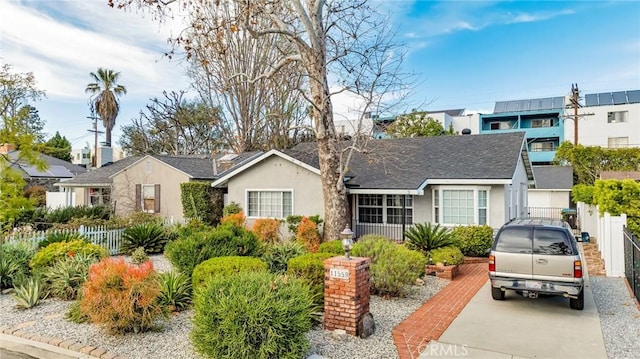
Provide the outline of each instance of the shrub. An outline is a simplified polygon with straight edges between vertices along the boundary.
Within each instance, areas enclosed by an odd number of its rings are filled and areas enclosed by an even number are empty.
[[[84,217],[92,219],[102,219],[106,220],[110,218],[111,214],[111,209],[107,206],[70,206],[46,211],[44,214],[44,222],[53,223],[66,223],[75,218],[80,218]]]
[[[306,336],[312,325],[311,316],[314,306],[307,287],[303,282],[297,279],[280,276],[264,272],[256,273],[240,273],[230,276],[217,276],[209,280],[204,290],[196,294],[194,302],[195,313],[193,330],[190,335],[195,348],[203,355],[210,358],[300,358],[305,356],[310,345]]]
[[[24,242],[20,242],[16,243],[0,243],[0,289],[10,288],[16,285],[19,280],[16,279],[26,277],[29,273],[29,268],[28,264],[35,252],[30,245]]]
[[[297,233],[299,225],[303,217],[299,215],[289,215],[286,219],[287,227],[291,235],[295,237]],[[317,224],[316,225],[319,229],[323,221],[318,214],[307,218]]]
[[[108,258],[91,266],[88,279],[83,288],[83,294],[81,302],[81,311],[90,317],[91,322],[101,325],[110,333],[119,333],[144,331],[152,328],[156,319],[163,314],[163,309],[158,300],[160,293],[157,273],[153,268],[152,262],[148,261],[141,265],[128,265],[123,258]]]
[[[76,241],[64,242],[57,242],[51,244],[37,252],[29,262],[30,267],[36,272],[54,264],[56,261],[61,260],[69,256],[78,255],[82,255],[86,257],[92,257],[99,260],[107,256],[107,252],[100,246],[80,240],[74,240]]]
[[[27,198],[32,200],[37,207],[46,206],[46,195],[47,189],[43,186],[37,185],[28,188],[24,190],[24,196]]]
[[[129,254],[138,247],[143,247],[148,254],[162,253],[167,242],[163,226],[156,223],[151,222],[149,223],[137,224],[124,230],[122,237],[122,242],[120,248],[121,252]]]
[[[298,227],[296,237],[299,242],[303,243],[306,249],[310,252],[316,252],[321,242],[316,223],[312,221],[307,217],[303,217]]]
[[[197,232],[192,235],[168,243],[165,250],[165,255],[178,270],[190,277],[196,265],[210,258],[224,256],[260,256],[262,252],[262,248],[259,242],[253,233],[243,228],[230,225],[222,225],[213,230],[205,232]]]
[[[135,264],[141,264],[147,261],[149,258],[146,253],[144,247],[137,247],[131,254],[131,262]]]
[[[354,246],[352,252],[354,256],[371,257],[370,271],[372,278],[372,282],[371,289],[372,293],[384,296],[406,296],[408,287],[414,283],[416,279],[423,276],[426,262],[425,256],[421,253],[417,251],[409,249],[402,245],[398,245],[384,237],[378,236],[363,236]]]
[[[201,181],[184,182],[180,184],[181,194],[181,199],[184,216],[187,218],[196,218],[210,224],[216,224],[222,215],[222,206],[215,201],[214,197],[216,193],[216,189],[212,188],[209,182]]]
[[[160,273],[160,294],[158,298],[159,302],[162,306],[166,307],[171,311],[181,311],[185,309],[190,305],[192,298],[192,290],[191,279],[185,274],[175,271]]]
[[[455,244],[455,239],[447,228],[442,227],[438,224],[432,227],[431,223],[423,224],[418,223],[406,231],[405,232],[405,245],[410,249],[417,250],[426,255],[433,249],[447,246]]]
[[[26,283],[15,288],[13,296],[17,303],[16,307],[20,309],[26,309],[31,308],[39,304],[40,300],[46,298],[46,294],[44,290],[43,291],[43,286],[39,278],[35,277],[31,277]]]
[[[293,258],[307,253],[307,251],[303,245],[297,242],[286,242],[274,245],[268,248],[266,252],[263,256],[263,259],[267,264],[269,271],[273,273],[286,273],[288,261]]]
[[[91,320],[87,315],[82,312],[81,307],[81,300],[75,300],[71,305],[65,314],[65,318],[70,321],[77,324],[87,323]]]
[[[221,218],[220,222],[222,225],[226,225],[230,224],[234,226],[240,227],[244,227],[246,223],[246,219],[242,211],[238,213],[235,213],[224,216]]]
[[[464,255],[471,256],[485,256],[492,245],[493,241],[493,231],[492,227],[485,225],[480,226],[474,225],[469,226],[463,226],[455,227],[452,231],[452,235],[456,241],[455,245],[461,250]]]
[[[51,266],[47,267],[43,274],[45,280],[50,294],[58,298],[65,300],[72,300],[76,299],[80,291],[88,276],[90,266],[94,263],[98,261],[95,257],[80,255],[70,256],[56,262]]]
[[[344,250],[342,246],[342,241],[340,240],[329,240],[331,241],[324,242],[319,245],[318,252],[325,253],[330,253],[336,255],[344,255]]]
[[[446,265],[456,265],[461,264],[464,260],[464,256],[460,249],[454,246],[448,246],[432,250],[430,253],[430,261],[434,264],[442,263]]]
[[[267,218],[260,218],[253,223],[252,230],[261,241],[272,244],[279,242],[280,238],[279,233],[280,221],[275,219]]]
[[[232,202],[227,205],[223,207],[223,216],[227,216],[233,214],[241,213],[242,212],[242,208],[239,204],[235,202]]]
[[[293,275],[304,280],[309,285],[314,303],[319,306],[322,306],[324,299],[324,260],[333,256],[331,253],[309,253],[291,259],[288,264],[287,274]]]
[[[197,265],[193,272],[192,281],[194,288],[199,288],[207,282],[209,278],[220,275],[223,276],[227,276],[241,272],[250,272],[267,271],[267,264],[258,258],[252,257],[230,256],[225,256],[223,257],[217,257],[209,259]]]
[[[70,232],[67,231],[63,232],[53,232],[48,234],[44,240],[38,242],[38,248],[40,249],[45,247],[52,243],[63,242],[68,242],[76,240],[82,240],[88,242],[87,238],[81,234],[77,232]]]

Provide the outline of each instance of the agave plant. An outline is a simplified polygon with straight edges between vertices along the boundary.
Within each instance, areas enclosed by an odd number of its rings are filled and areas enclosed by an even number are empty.
[[[48,267],[44,274],[44,279],[46,280],[48,288],[50,294],[58,298],[65,300],[71,300],[76,299],[82,286],[87,279],[90,265],[98,261],[94,257],[79,255],[72,256],[56,262],[53,266]]]
[[[172,311],[180,311],[185,309],[190,305],[192,297],[192,290],[191,279],[185,274],[175,271],[160,273],[160,286],[161,290],[158,299],[161,305],[168,307]]]
[[[17,303],[16,307],[20,309],[26,309],[31,308],[39,304],[39,301],[46,298],[46,293],[43,289],[43,286],[39,278],[31,277],[25,284],[20,286],[16,287],[14,291],[13,296]]]
[[[427,255],[432,250],[438,248],[455,245],[455,238],[448,229],[437,224],[434,226],[430,223],[420,224],[418,223],[405,232],[405,239],[406,246],[410,249],[417,250]]]
[[[302,243],[294,242],[284,242],[273,246],[267,250],[262,259],[266,262],[269,267],[269,270],[273,273],[285,273],[287,269],[287,264],[290,259],[307,253],[307,251]]]
[[[126,229],[123,233],[122,237],[123,241],[120,248],[121,252],[129,254],[139,247],[143,247],[148,254],[162,253],[167,240],[165,235],[163,226],[153,222],[149,222],[135,225]]]

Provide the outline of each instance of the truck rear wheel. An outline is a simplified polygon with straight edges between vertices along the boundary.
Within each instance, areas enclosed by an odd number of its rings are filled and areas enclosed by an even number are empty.
[[[570,308],[576,310],[583,310],[584,306],[584,288],[579,294],[577,299],[570,298],[569,300]]]
[[[505,298],[505,291],[502,291],[501,288],[491,287],[491,291],[492,297],[494,300],[504,300]]]

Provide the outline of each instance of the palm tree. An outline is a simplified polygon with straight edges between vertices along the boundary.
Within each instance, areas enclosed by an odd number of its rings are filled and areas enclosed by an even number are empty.
[[[121,72],[116,72],[110,69],[98,68],[97,73],[91,72],[90,75],[94,81],[88,84],[84,92],[91,94],[90,103],[92,108],[92,112],[95,111],[103,122],[106,132],[106,141],[109,147],[111,144],[111,132],[115,124],[115,120],[119,112],[120,107],[118,100],[119,96],[127,92],[125,87],[117,83]]]

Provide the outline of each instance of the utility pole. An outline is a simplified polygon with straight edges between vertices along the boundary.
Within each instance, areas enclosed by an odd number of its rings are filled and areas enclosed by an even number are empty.
[[[579,92],[578,85],[576,84],[572,84],[571,93],[571,101],[573,106],[574,112],[574,146],[578,146],[578,119],[579,121],[578,112],[578,108],[580,107],[579,102]]]
[[[92,112],[92,115],[87,117],[88,119],[92,119],[93,121],[93,129],[86,130],[89,132],[93,132],[94,134],[94,153],[92,157],[92,167],[95,168],[97,167],[97,154],[98,138],[98,134],[101,134],[105,132],[103,131],[99,131],[97,128],[97,123],[98,117],[94,116]]]

